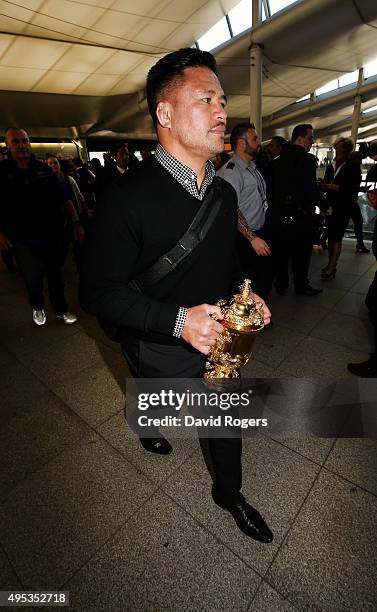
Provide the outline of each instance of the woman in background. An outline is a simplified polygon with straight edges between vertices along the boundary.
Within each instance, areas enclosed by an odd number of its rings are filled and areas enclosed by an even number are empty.
[[[335,155],[334,164],[329,164],[326,169],[324,179],[321,188],[327,192],[327,198],[333,213],[327,216],[329,261],[326,267],[322,271],[321,277],[325,279],[335,278],[337,263],[341,252],[342,244],[342,240],[350,218],[354,203],[357,198],[361,180],[361,173],[360,164],[350,157],[354,147],[353,141],[349,138],[340,138],[334,143]]]
[[[67,214],[64,224],[64,239],[62,247],[62,264],[64,265],[67,257],[70,243],[72,242],[73,246],[74,258],[78,272],[81,266],[82,252],[82,248],[85,237],[85,232],[84,227],[86,218],[90,216],[85,200],[75,180],[68,173],[70,169],[69,160],[60,160],[54,155],[47,156],[47,165],[49,165],[57,176],[61,184],[67,195],[67,199],[73,204],[78,216],[79,223],[82,227],[82,240],[73,240],[73,224]]]

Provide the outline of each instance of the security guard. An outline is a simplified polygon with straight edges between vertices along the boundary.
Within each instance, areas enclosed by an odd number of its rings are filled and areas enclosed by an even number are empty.
[[[273,275],[273,270],[270,246],[264,238],[263,228],[267,206],[265,181],[255,165],[255,160],[261,145],[254,125],[250,123],[240,123],[232,129],[230,141],[234,154],[230,161],[221,168],[217,174],[231,184],[237,192],[239,212],[239,237],[238,244],[240,257],[245,275],[251,278],[253,290],[266,300],[271,288]]]

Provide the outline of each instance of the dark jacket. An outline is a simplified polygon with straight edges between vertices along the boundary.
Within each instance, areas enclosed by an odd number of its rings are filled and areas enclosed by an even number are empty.
[[[361,174],[360,165],[350,160],[348,160],[341,166],[334,179],[335,171],[333,165],[329,164],[326,169],[324,179],[325,183],[333,183],[339,186],[339,191],[328,190],[327,197],[329,203],[333,209],[335,215],[349,217],[353,204],[357,198],[361,180]]]
[[[265,174],[267,186],[267,198],[269,206],[266,218],[266,224],[274,226],[280,224],[283,217],[290,216],[300,219],[312,217],[315,211],[315,207],[320,201],[320,196],[316,178],[316,161],[314,156],[298,145],[291,145],[287,152],[269,164]]]
[[[10,158],[0,163],[0,191],[1,195],[0,212],[0,229],[11,241],[29,244],[44,243],[54,241],[63,228],[64,214],[64,203],[67,198],[66,190],[60,185],[56,176],[49,166],[37,160],[32,156],[28,169],[20,169],[14,161]]]

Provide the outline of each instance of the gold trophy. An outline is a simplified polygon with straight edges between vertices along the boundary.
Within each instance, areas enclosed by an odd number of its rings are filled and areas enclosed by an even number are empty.
[[[221,308],[224,317],[221,322],[224,329],[211,349],[206,362],[204,379],[209,380],[219,378],[238,378],[239,374],[237,370],[248,362],[251,356],[252,348],[257,334],[264,326],[263,304],[256,302],[250,297],[251,283],[250,279],[245,279],[238,294],[231,297],[229,301],[221,300],[216,304]]]

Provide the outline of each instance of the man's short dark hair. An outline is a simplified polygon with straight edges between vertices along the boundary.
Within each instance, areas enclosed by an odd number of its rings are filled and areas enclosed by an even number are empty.
[[[237,143],[240,139],[245,137],[249,129],[255,130],[255,125],[252,123],[247,122],[243,122],[236,125],[232,130],[230,138],[230,142],[232,150],[235,150]]]
[[[280,146],[281,150],[281,152],[284,153],[289,147],[289,142],[283,137],[278,135],[270,137],[272,138],[270,139],[274,141]]]
[[[149,111],[155,126],[157,125],[157,120],[156,109],[161,97],[162,92],[176,80],[182,78],[185,69],[195,67],[204,67],[209,69],[218,76],[216,61],[213,55],[206,51],[202,51],[195,48],[184,48],[167,55],[160,59],[149,71],[147,78],[147,98]]]
[[[115,157],[119,151],[125,148],[129,149],[129,146],[127,142],[120,142],[113,145],[110,150],[110,154],[114,156]]]
[[[313,126],[310,124],[300,124],[296,126],[295,126],[292,133],[291,142],[293,143],[300,137],[306,138],[304,137],[307,135],[307,130],[313,130]]]

